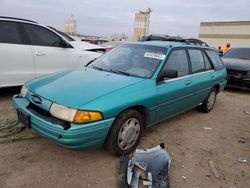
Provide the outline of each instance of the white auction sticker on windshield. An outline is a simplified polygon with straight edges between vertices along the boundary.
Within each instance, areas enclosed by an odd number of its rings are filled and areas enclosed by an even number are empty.
[[[165,58],[165,55],[157,53],[150,52],[146,52],[144,55],[144,57],[152,58],[162,60]]]

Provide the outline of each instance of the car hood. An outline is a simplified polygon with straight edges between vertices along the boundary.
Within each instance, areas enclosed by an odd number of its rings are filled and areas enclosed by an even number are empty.
[[[250,60],[239,59],[233,58],[222,58],[223,61],[227,68],[227,69],[240,70],[250,70]]]
[[[69,42],[74,48],[83,50],[87,50],[100,49],[105,49],[101,46],[92,44],[82,41],[69,41]]]
[[[69,107],[74,108],[80,108],[80,106],[84,105],[98,98],[118,90],[145,80],[144,78],[133,77],[102,71],[84,67],[73,71],[62,72],[62,73],[51,75],[34,80],[30,81],[26,84],[28,89],[35,94],[50,101]]]

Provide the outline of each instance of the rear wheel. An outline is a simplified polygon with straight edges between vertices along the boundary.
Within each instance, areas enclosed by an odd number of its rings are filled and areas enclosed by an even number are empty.
[[[110,151],[114,154],[119,155],[127,154],[131,152],[136,148],[139,143],[143,130],[143,121],[141,116],[140,113],[134,110],[127,110],[118,116],[115,121],[111,129],[105,144],[106,149]]]
[[[198,109],[202,112],[206,113],[210,112],[213,108],[216,100],[217,91],[216,88],[212,88],[212,89],[207,97],[203,102],[201,106],[198,107]]]

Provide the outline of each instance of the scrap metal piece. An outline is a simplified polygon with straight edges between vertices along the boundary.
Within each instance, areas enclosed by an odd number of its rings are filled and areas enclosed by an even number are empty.
[[[130,185],[132,180],[133,172],[133,167],[134,165],[130,159],[128,163],[127,176],[127,181],[128,185]]]

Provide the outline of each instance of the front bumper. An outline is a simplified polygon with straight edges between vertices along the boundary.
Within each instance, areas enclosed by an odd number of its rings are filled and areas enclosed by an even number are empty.
[[[15,110],[19,109],[25,113],[29,114],[30,118],[30,127],[41,135],[64,147],[75,149],[88,149],[92,148],[101,147],[104,143],[107,136],[110,128],[115,118],[112,118],[92,123],[84,124],[80,125],[71,123],[71,127],[66,130],[60,125],[52,123],[32,113],[27,107],[29,105],[29,101],[24,98],[20,98],[17,94],[13,98],[13,106]]]
[[[250,90],[250,77],[238,76],[232,75],[228,75],[228,80],[227,87],[242,89],[246,90]]]

